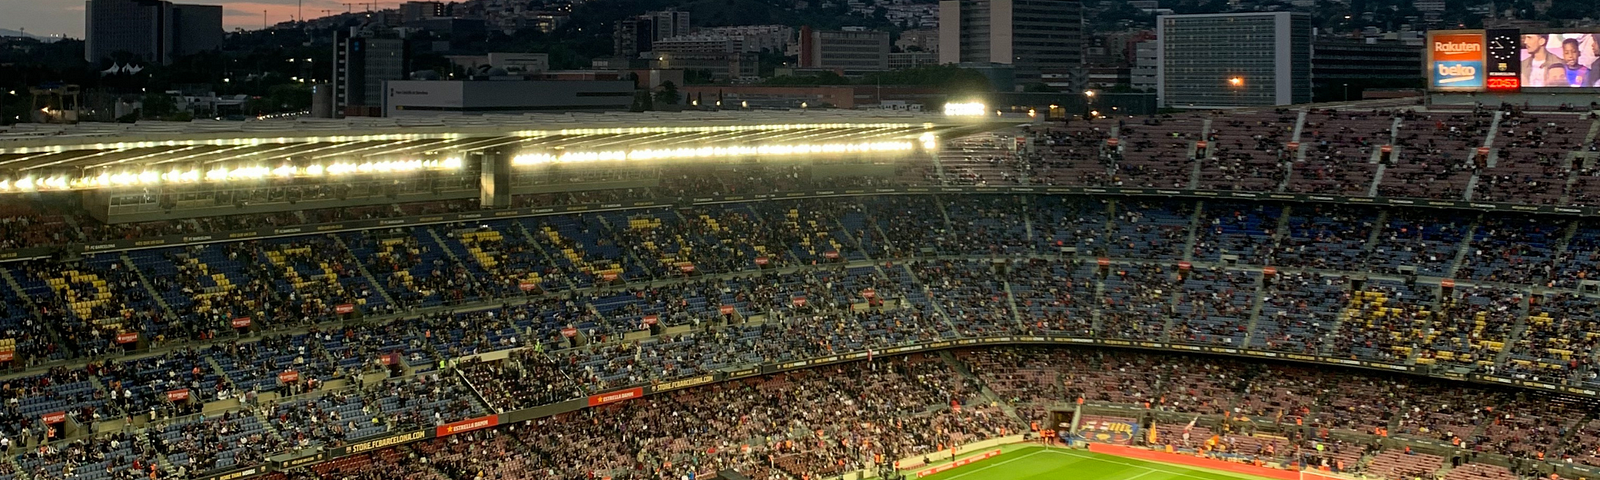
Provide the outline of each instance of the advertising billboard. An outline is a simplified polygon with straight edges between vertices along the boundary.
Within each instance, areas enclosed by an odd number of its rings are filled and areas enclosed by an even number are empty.
[[[1520,35],[1520,55],[1521,87],[1526,88],[1588,88],[1600,85],[1600,76],[1595,73],[1600,52],[1600,45],[1594,33],[1526,33]]]
[[[1431,32],[1428,53],[1428,64],[1430,71],[1428,75],[1430,89],[1438,91],[1482,91],[1485,87],[1485,48],[1484,33],[1480,31]]]

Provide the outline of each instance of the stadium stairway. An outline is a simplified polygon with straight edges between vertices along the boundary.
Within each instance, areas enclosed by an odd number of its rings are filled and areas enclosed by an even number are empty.
[[[948,185],[949,183],[944,171],[941,158],[938,152],[927,152],[926,154],[931,160],[934,170],[935,176],[938,180],[940,185]]]
[[[1497,151],[1493,149],[1493,142],[1499,131],[1500,124],[1505,112],[1496,110],[1481,147],[1490,149],[1484,165],[1488,168],[1497,167]],[[1474,168],[1468,180],[1461,200],[1472,201],[1475,194],[1476,187],[1479,183],[1482,169]],[[1468,163],[1474,161],[1476,153],[1469,153]]]
[[[1204,211],[1205,205],[1205,201],[1197,201],[1189,220],[1187,227],[1187,231],[1185,243],[1182,252],[1182,261],[1193,261],[1193,253],[1198,237],[1198,225]]]
[[[1388,224],[1389,218],[1389,210],[1380,208],[1378,218],[1372,223],[1373,227],[1370,232],[1366,242],[1363,246],[1362,254],[1357,265],[1365,265],[1370,263],[1371,257],[1377,246],[1381,237],[1383,226]]]
[[[541,244],[526,227],[523,222],[511,222],[511,234],[521,235],[530,249],[537,251],[540,256],[548,265],[555,266],[561,265],[550,253],[541,246]],[[578,290],[578,286],[572,282],[570,276],[564,274],[564,270],[556,270],[562,274],[558,274],[568,291],[574,291]]]
[[[1217,150],[1217,145],[1211,145],[1203,159],[1199,154],[1197,145],[1191,144],[1190,154],[1189,156],[1192,163],[1186,188],[1195,189],[1199,187],[1203,166],[1207,161],[1215,158],[1212,154]],[[1204,140],[1210,137],[1209,133],[1212,131],[1213,118],[1207,118],[1203,120],[1200,139]]]
[[[450,259],[453,263],[458,265],[462,264],[462,260],[458,257],[452,249],[443,247],[447,244],[441,236],[437,232],[436,228],[419,228],[415,230],[425,231],[432,239],[435,245],[439,247],[437,249]]]
[[[85,240],[83,232],[84,231],[76,221],[73,215],[60,215],[60,219],[67,227],[67,231],[78,238],[76,240]]]
[[[1579,440],[1574,440],[1582,429],[1581,427],[1596,419],[1600,419],[1600,414],[1589,412],[1581,418],[1575,424],[1576,428],[1570,428],[1553,444],[1548,449],[1549,452],[1565,452],[1567,445]]]
[[[1590,164],[1594,159],[1593,154],[1576,152],[1568,152],[1568,177],[1558,201],[1563,204],[1568,204],[1571,200],[1571,193],[1578,178],[1580,167]],[[1593,145],[1600,132],[1600,122],[1591,122],[1591,125],[1581,145]]]
[[[1274,191],[1282,193],[1287,191],[1290,181],[1293,177],[1293,170],[1295,165],[1305,161],[1306,151],[1310,149],[1304,146],[1295,150],[1293,158],[1283,161],[1284,169],[1281,181]],[[1302,109],[1297,112],[1296,121],[1289,141],[1295,143],[1299,144],[1301,141],[1308,114],[1307,110]]]
[[[154,285],[140,268],[139,268],[128,254],[125,252],[118,255],[124,267],[135,274],[138,279],[149,295],[169,318],[176,319],[180,318],[162,296],[160,292],[155,289]]]
[[[662,280],[663,278],[658,275],[658,262],[646,262],[637,255],[634,249],[621,249],[622,253],[628,258],[623,263],[625,271],[627,269],[626,265],[629,260],[635,265],[644,266],[643,271],[650,277],[650,281]],[[596,217],[597,222],[614,237],[621,228],[611,223],[604,214]],[[676,216],[676,211],[669,211],[667,212]],[[682,221],[681,215],[678,221]]]
[[[1513,349],[1509,346],[1517,344],[1528,328],[1528,319],[1530,312],[1530,302],[1533,297],[1531,290],[1524,289],[1519,292],[1523,297],[1519,304],[1518,311],[1515,317],[1515,323],[1503,342],[1504,346],[1498,350],[1494,358],[1493,365],[1506,365]]]
[[[833,217],[832,219],[839,232],[844,232],[844,236],[851,244],[868,262],[872,262],[874,267],[881,276],[885,276],[884,273],[878,263],[873,261],[872,255],[857,236],[850,234],[850,229],[841,218]]]
[[[1035,242],[1035,237],[1032,219],[1033,215],[1022,215],[1026,237],[1029,242]],[[1031,205],[1032,197],[1023,196],[1019,198],[1023,211],[1031,211],[1032,207]]]
[[[945,321],[946,325],[950,328],[949,332],[955,332],[959,331],[956,324],[942,306],[937,302],[932,301],[931,288],[920,280],[914,271],[910,269],[909,265],[903,264],[897,267],[902,269],[904,275],[911,279],[920,288],[920,292],[907,292],[908,295],[921,295],[932,310],[933,314]]]
[[[1013,290],[1007,276],[1003,276],[997,275],[1001,280],[1010,311],[1010,317],[1019,327],[1026,328],[1026,326],[1020,318],[1019,310]],[[993,263],[990,268],[994,268]]]
[[[953,225],[955,224],[951,221],[947,208],[945,207],[946,198],[942,196],[935,196],[934,204],[938,206],[941,217],[943,219],[945,231],[954,231]]]
[[[1255,275],[1255,292],[1253,296],[1245,331],[1245,336],[1241,345],[1251,345],[1253,335],[1256,330],[1266,295],[1265,275]],[[1283,218],[1287,219],[1287,214]]]
[[[358,261],[353,262],[358,270],[369,285],[373,286],[372,290],[379,294],[384,300],[386,305],[397,305],[394,299],[389,293],[387,288],[380,288],[384,284],[377,281],[377,278],[373,276],[366,266],[366,262]],[[334,242],[346,251],[350,251],[350,248],[340,235],[330,235]]]
[[[1483,221],[1483,214],[1476,215],[1465,231],[1452,263],[1447,272],[1445,278],[1456,278],[1460,269],[1464,264],[1469,253],[1476,233]]]
[[[1019,423],[1026,423],[1018,413],[1013,405],[994,391],[976,375],[971,371],[969,366],[955,357],[949,350],[943,350],[938,353],[945,363],[951,366],[952,370],[965,379],[970,380],[980,388],[980,392],[985,399],[999,406],[1002,412]]]

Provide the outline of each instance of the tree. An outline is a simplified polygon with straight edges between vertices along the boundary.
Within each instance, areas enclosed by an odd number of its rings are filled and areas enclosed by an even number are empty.
[[[629,111],[636,112],[652,111],[654,108],[652,96],[648,90],[641,90],[636,93],[632,106]]]
[[[141,111],[143,119],[157,119],[173,115],[177,109],[176,104],[172,97],[164,93],[158,92],[152,92],[143,96],[141,101],[142,105]]]
[[[672,81],[665,81],[661,84],[660,89],[655,95],[655,103],[659,103],[665,105],[677,105],[680,101],[680,97],[677,86]]]

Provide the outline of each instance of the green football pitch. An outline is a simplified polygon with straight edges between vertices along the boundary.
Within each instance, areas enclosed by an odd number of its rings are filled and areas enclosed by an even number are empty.
[[[926,477],[922,480],[1265,480],[1260,477],[1198,469],[1089,452],[1085,450],[1071,450],[1030,446],[1024,446],[991,458]],[[913,472],[907,478],[915,478]]]

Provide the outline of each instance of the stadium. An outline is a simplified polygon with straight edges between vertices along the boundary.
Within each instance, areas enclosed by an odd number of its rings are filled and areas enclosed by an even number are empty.
[[[1565,108],[1379,102],[1067,120],[977,109],[975,116],[817,111],[495,116],[447,121],[370,120],[17,125],[0,134],[5,220],[0,226],[5,377],[0,479],[585,479],[1084,478],[1096,480],[1372,478],[1461,480],[1594,477],[1600,465],[1600,316],[1600,186],[1596,115]]]

